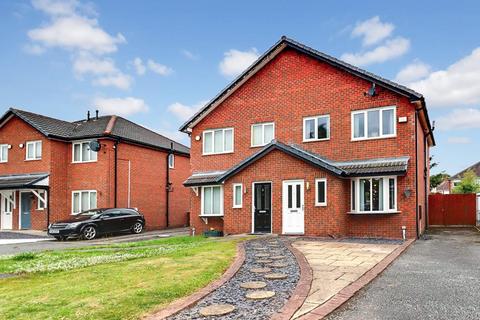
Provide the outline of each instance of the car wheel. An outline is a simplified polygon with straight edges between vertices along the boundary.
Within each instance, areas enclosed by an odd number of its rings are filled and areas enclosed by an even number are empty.
[[[139,222],[135,223],[132,227],[132,233],[136,234],[140,234],[143,230],[143,225]]]
[[[97,232],[95,227],[93,226],[86,226],[82,232],[83,238],[87,240],[91,240],[95,238],[97,236]]]

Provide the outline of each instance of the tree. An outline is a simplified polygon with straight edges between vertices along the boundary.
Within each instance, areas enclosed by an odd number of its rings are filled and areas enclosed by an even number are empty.
[[[430,188],[431,190],[439,185],[445,180],[451,177],[450,176],[450,175],[446,173],[445,172],[445,171],[440,172],[442,173],[435,174],[430,176]]]
[[[479,178],[478,178],[473,170],[469,170],[464,173],[462,178],[459,184],[452,189],[453,193],[461,193],[463,194],[468,193],[479,193],[480,191],[480,187]]]

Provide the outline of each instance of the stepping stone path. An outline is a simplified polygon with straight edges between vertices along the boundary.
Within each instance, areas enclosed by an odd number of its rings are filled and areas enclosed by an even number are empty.
[[[275,262],[267,265],[269,266],[267,267],[279,268],[283,268],[288,267],[288,264],[281,262]]]
[[[260,251],[265,251],[269,249],[265,248],[255,248],[255,250]]]
[[[241,284],[240,285],[241,288],[248,289],[261,289],[265,287],[266,287],[267,284],[265,282],[261,281],[252,281],[248,282],[245,282]]]
[[[246,294],[245,297],[248,299],[257,300],[261,300],[270,298],[276,295],[274,291],[267,291],[259,290],[257,291],[253,291]]]
[[[264,276],[265,279],[274,280],[279,280],[286,279],[288,276],[286,274],[280,273],[269,273]]]
[[[250,269],[251,272],[256,273],[267,273],[271,271],[271,269],[269,268],[254,268]]]
[[[219,316],[228,314],[235,310],[235,306],[228,304],[214,304],[200,309],[199,312],[202,316],[206,317],[211,316]]]
[[[259,263],[272,263],[273,261],[274,260],[266,259],[257,259],[256,262]]]
[[[269,254],[265,253],[258,253],[260,254],[256,254],[255,257],[262,258],[271,256]]]
[[[275,256],[269,257],[269,259],[276,260],[280,260],[285,258],[285,256],[279,255]]]

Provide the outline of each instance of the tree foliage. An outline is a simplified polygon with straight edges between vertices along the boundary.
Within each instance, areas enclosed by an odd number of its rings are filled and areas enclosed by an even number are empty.
[[[462,178],[459,184],[452,189],[453,193],[459,193],[463,194],[468,193],[479,193],[480,191],[480,187],[479,178],[478,178],[473,170],[469,170],[464,173]]]
[[[442,183],[445,180],[449,178],[451,176],[443,171],[441,173],[435,174],[430,176],[430,189],[432,189],[436,187]]]

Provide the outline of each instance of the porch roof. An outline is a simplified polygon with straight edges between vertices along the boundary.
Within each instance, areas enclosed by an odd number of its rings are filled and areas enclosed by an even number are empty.
[[[33,173],[29,174],[22,174],[0,175],[0,190],[17,189],[30,189],[35,188],[40,189],[48,187],[48,181],[49,173]]]
[[[342,162],[329,160],[317,154],[303,149],[299,146],[295,145],[288,145],[273,139],[273,141],[258,151],[229,169],[224,171],[219,171],[197,172],[193,174],[184,182],[184,186],[191,187],[212,184],[219,184],[238,173],[251,164],[274,150],[279,150],[319,168],[323,169],[340,178],[380,175],[402,175],[406,173],[408,165],[409,157],[386,158],[344,161]]]

